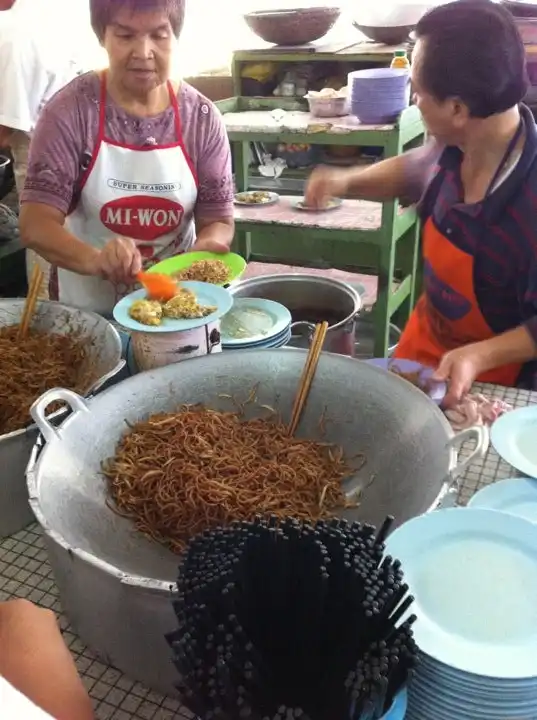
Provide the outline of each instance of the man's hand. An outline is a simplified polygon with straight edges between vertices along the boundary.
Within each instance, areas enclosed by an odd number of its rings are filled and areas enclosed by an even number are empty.
[[[122,237],[117,237],[107,243],[103,249],[97,254],[92,262],[91,272],[88,274],[99,275],[107,279],[115,284],[132,284],[135,280],[137,275],[142,269],[142,258],[134,240]]]
[[[433,380],[448,382],[448,390],[443,405],[448,408],[458,404],[465,395],[470,392],[472,386],[478,376],[486,370],[485,359],[481,343],[476,343],[452,350],[444,355],[436,371],[433,376]]]
[[[347,171],[341,169],[337,169],[324,167],[319,167],[314,170],[309,179],[306,186],[305,197],[305,201],[308,206],[319,208],[326,207],[332,197],[342,197],[348,193],[349,185],[349,177]]]

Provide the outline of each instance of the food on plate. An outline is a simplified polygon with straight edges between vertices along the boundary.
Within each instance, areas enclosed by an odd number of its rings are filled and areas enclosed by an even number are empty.
[[[179,320],[203,318],[218,310],[216,306],[203,306],[198,303],[195,293],[188,289],[178,287],[176,295],[166,302],[156,300],[144,299],[135,300],[129,308],[128,313],[131,318],[143,325],[150,326],[160,326],[165,318]]]
[[[235,520],[251,520],[257,515],[293,516],[299,519],[314,520],[332,516],[337,509],[357,505],[347,500],[341,488],[342,480],[356,472],[345,459],[341,448],[327,443],[289,437],[288,426],[274,416],[265,417],[270,408],[259,408],[265,416],[249,419],[237,412],[225,412],[198,405],[186,405],[171,413],[156,414],[131,426],[118,444],[115,455],[103,464],[103,473],[107,477],[112,509],[122,516],[132,519],[140,532],[180,553],[189,539],[205,530],[230,523]]]
[[[306,99],[323,100],[331,100],[341,98],[346,98],[348,93],[348,89],[346,85],[339,90],[331,88],[324,88],[319,91],[311,90],[305,95]]]
[[[195,293],[190,290],[185,288],[181,288],[176,296],[164,304],[162,307],[163,316],[172,319],[190,319],[206,317],[216,311],[217,306],[201,306],[197,301]]]
[[[0,435],[24,428],[30,424],[29,409],[35,400],[48,390],[58,387],[71,389],[80,394],[85,394],[96,379],[96,365],[92,360],[92,349],[91,342],[76,332],[70,332],[64,335],[42,331],[30,328],[26,337],[19,339],[19,325],[0,327],[0,374],[2,378],[0,389]]]
[[[156,300],[141,299],[134,302],[129,309],[129,314],[131,318],[144,325],[157,326],[161,324],[163,312],[161,302]]]
[[[304,201],[306,200],[301,200],[296,203],[296,207],[303,210],[314,210],[318,211],[329,210],[341,204],[340,200],[336,198],[331,198],[323,205],[318,207],[309,205]]]
[[[229,279],[230,273],[230,269],[223,261],[215,259],[209,259],[205,260],[199,260],[195,261],[190,265],[184,269],[174,274],[174,278],[178,280],[189,281],[196,281],[205,282],[218,285],[226,283]]]
[[[235,197],[238,202],[246,204],[262,204],[270,202],[273,198],[270,192],[262,191],[250,191],[238,193]]]

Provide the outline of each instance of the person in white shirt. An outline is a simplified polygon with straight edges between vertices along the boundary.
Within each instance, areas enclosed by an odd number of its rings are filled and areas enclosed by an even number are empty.
[[[0,108],[0,147],[9,148],[13,156],[15,182],[19,195],[24,188],[27,169],[30,138],[41,109],[53,95],[77,75],[76,65],[70,58],[63,45],[51,41],[50,33],[43,28],[44,19],[34,0],[0,0]],[[34,262],[38,261],[47,275],[48,265],[32,251],[27,251],[27,272],[31,273]],[[48,295],[48,281],[47,276],[43,286],[43,297]]]
[[[46,713],[18,691],[4,679],[0,676],[0,707],[2,711],[1,717],[5,720],[54,720],[50,715]]]
[[[73,659],[63,639],[53,611],[39,607],[23,598],[0,603],[0,720],[95,720],[91,701],[78,673]]]

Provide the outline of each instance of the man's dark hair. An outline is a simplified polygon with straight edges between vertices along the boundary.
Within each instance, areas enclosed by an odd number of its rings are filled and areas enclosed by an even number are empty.
[[[513,17],[506,8],[489,0],[458,0],[436,7],[423,16],[416,28],[416,37],[424,41],[424,52],[420,66],[420,83],[427,92],[441,102],[449,98],[459,98],[468,108],[472,117],[483,118],[505,111],[521,102],[527,92],[528,84],[525,49]]]

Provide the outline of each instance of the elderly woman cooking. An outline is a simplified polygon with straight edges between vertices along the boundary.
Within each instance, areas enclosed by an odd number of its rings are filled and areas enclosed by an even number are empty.
[[[233,237],[233,187],[229,145],[224,127],[216,108],[193,88],[170,78],[173,52],[184,21],[184,0],[90,0],[92,26],[110,61],[106,72],[81,75],[58,93],[43,110],[32,139],[26,184],[21,200],[20,228],[23,242],[52,264],[51,296],[67,304],[109,315],[116,301],[129,291],[142,267],[179,253],[194,249],[227,253]]]

